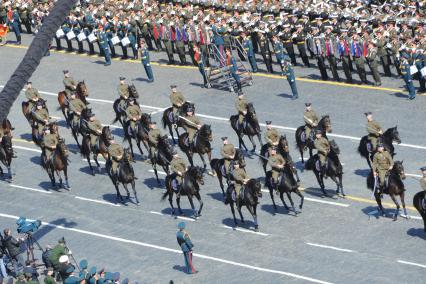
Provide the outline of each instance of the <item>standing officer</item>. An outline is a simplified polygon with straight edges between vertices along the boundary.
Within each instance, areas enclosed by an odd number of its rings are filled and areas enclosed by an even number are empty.
[[[45,159],[45,165],[48,169],[51,165],[51,158],[52,154],[55,150],[58,143],[57,135],[52,133],[50,133],[50,128],[46,126],[44,130],[43,140],[41,145],[44,153]]]
[[[325,55],[323,51],[323,48],[322,39],[318,36],[314,38],[312,47],[313,49],[313,53],[315,54],[317,61],[318,67],[320,71],[321,77],[324,81],[328,80],[328,75],[326,70],[326,66],[324,61],[325,59]],[[318,30],[318,28],[315,29]]]
[[[305,131],[306,141],[310,140],[309,139],[313,140],[313,138],[311,136],[311,130],[316,127],[317,127],[319,120],[319,119],[316,113],[312,108],[312,104],[310,103],[305,103],[306,109],[305,107],[304,117],[305,127]]]
[[[414,87],[413,80],[410,68],[410,64],[408,60],[408,54],[406,53],[401,56],[400,61],[400,70],[408,91],[408,99],[411,100],[415,99],[416,95],[415,89]]]
[[[137,133],[136,124],[141,118],[142,112],[139,105],[137,104],[135,104],[135,98],[132,97],[128,99],[128,107],[126,108],[126,112],[127,120],[130,121],[130,135]]]
[[[337,57],[336,50],[336,40],[334,36],[331,32],[332,28],[331,26],[327,26],[326,28],[327,32],[324,41],[323,45],[324,49],[324,53],[329,63],[333,78],[334,81],[340,81],[339,74],[338,76],[336,58]]]
[[[268,145],[268,148],[271,148],[275,146],[278,146],[279,140],[280,137],[278,131],[276,130],[277,129],[272,127],[272,121],[266,121],[266,126],[267,130],[264,137]]]
[[[278,153],[277,152],[277,148],[274,146],[270,148],[270,155],[268,161],[268,163],[271,167],[272,180],[271,181],[271,187],[275,189],[277,194],[279,193],[278,186],[279,181],[279,177],[286,163],[284,158]]]
[[[162,135],[160,130],[158,129],[155,121],[151,121],[149,124],[148,141],[149,141],[150,153],[150,158],[153,159],[155,158],[155,154],[157,149],[159,140]]]
[[[285,75],[288,82],[291,88],[292,94],[292,98],[293,100],[298,98],[298,92],[296,84],[296,80],[293,67],[292,66],[288,59],[289,59],[287,56],[286,57],[283,69],[283,75]]]
[[[189,145],[192,149],[194,145],[193,144],[195,135],[202,125],[200,119],[194,115],[194,110],[192,107],[188,107],[186,111],[185,120],[183,120],[183,126],[186,132],[188,133]]]
[[[98,142],[99,137],[102,133],[102,126],[101,122],[97,119],[96,118],[94,113],[91,113],[90,117],[89,115],[89,120],[87,124],[87,126],[89,130],[90,143],[91,149],[96,149]]]
[[[175,85],[171,85],[170,87],[172,91],[171,95],[170,96],[170,100],[172,105],[172,109],[174,120],[174,124],[175,122],[176,124],[179,119],[179,113],[180,109],[182,106],[186,101],[186,100],[182,93],[177,91],[177,86]]]
[[[280,66],[282,71],[281,75],[284,75],[284,57],[285,57],[283,44],[282,43],[279,39],[277,35],[274,35],[272,39],[273,39],[273,46],[274,52],[276,56],[277,62]]]
[[[64,74],[64,78],[63,83],[65,88],[65,92],[68,100],[70,99],[71,93],[75,92],[76,91],[77,83],[71,76],[69,71],[68,70],[64,70],[63,72]]]
[[[236,151],[234,145],[228,141],[228,137],[222,137],[223,145],[221,149],[221,154],[224,160],[224,166],[225,170],[226,178],[228,182],[230,181],[230,177],[231,171],[230,167],[231,163],[235,157]]]
[[[76,98],[76,94],[72,92],[71,97],[71,98],[69,102],[69,110],[72,115],[73,121],[72,120],[72,125],[78,129],[80,126],[80,120],[81,114],[84,109],[86,109],[86,105],[78,98]]]
[[[310,63],[306,52],[305,42],[306,44],[306,33],[303,28],[303,25],[299,23],[299,24],[296,25],[295,39],[299,53],[300,57],[301,57],[305,67],[310,67]]]
[[[354,59],[357,70],[357,72],[362,82],[362,83],[366,84],[368,83],[366,78],[365,63],[365,58],[364,54],[367,54],[367,50],[364,49],[362,43],[358,40],[358,36],[355,32],[353,35],[353,39],[351,45],[351,54]]]
[[[378,175],[380,183],[380,188],[381,192],[383,192],[385,183],[385,179],[388,172],[389,171],[393,168],[394,163],[392,158],[390,154],[384,148],[383,144],[379,143],[377,146],[377,153],[374,154],[372,167],[373,173],[373,175],[376,179],[377,175]]]
[[[227,48],[226,51],[227,64],[230,70],[230,73],[231,75],[234,79],[237,85],[237,91],[241,91],[242,89],[241,79],[239,73],[237,63],[235,57],[232,55],[231,50],[232,49]]]
[[[99,25],[98,30],[99,28],[98,36],[98,40],[100,48],[102,49],[105,60],[105,62],[104,66],[108,66],[111,65],[111,58],[109,46],[107,33],[104,31],[104,27],[101,25]]]
[[[322,133],[320,129],[315,131],[316,138],[314,144],[315,148],[317,149],[317,153],[320,161],[321,171],[321,175],[325,177],[326,177],[326,163],[327,157],[330,151],[330,147],[329,142],[326,138],[322,137]]]
[[[247,113],[248,102],[244,96],[244,93],[241,91],[240,90],[237,94],[238,96],[235,102],[235,106],[237,110],[238,114],[238,128],[240,131],[242,130],[244,126],[243,124],[245,117],[245,116]]]
[[[194,56],[193,54],[193,59],[196,64],[198,67],[200,73],[202,74],[204,86],[205,88],[209,88],[211,87],[210,83],[208,83],[207,77],[205,69],[205,61],[200,50],[198,46],[194,44],[193,46]]]
[[[258,42],[260,47],[260,51],[262,55],[264,61],[267,68],[267,72],[269,73],[273,73],[272,60],[271,49],[270,51],[269,41],[266,34],[264,30],[259,28],[258,35]],[[265,26],[263,22],[260,23],[261,27],[260,28],[262,28],[262,26]]]
[[[381,86],[381,80],[378,69],[378,65],[377,58],[378,60],[377,53],[378,51],[376,45],[372,40],[368,44],[368,52],[366,58],[367,63],[372,73],[374,81],[375,81],[375,86]]]
[[[242,32],[241,34],[242,40],[242,44],[243,48],[247,54],[248,60],[252,69],[252,72],[255,73],[257,72],[257,65],[255,55],[253,48],[253,44],[250,38],[248,37],[246,32]]]
[[[338,58],[341,60],[344,73],[345,73],[346,79],[346,83],[351,84],[353,83],[352,79],[351,62],[349,44],[345,35],[341,35],[337,44],[337,46]],[[342,29],[341,32],[345,34],[347,33],[347,29]]]
[[[110,145],[108,148],[109,159],[111,160],[111,172],[112,176],[116,178],[118,173],[117,171],[119,163],[123,159],[124,151],[123,147],[114,140],[113,136],[111,141],[110,139]]]
[[[234,170],[232,174],[234,181],[234,186],[236,195],[235,199],[238,209],[240,206],[240,195],[241,189],[249,180],[249,178],[245,170],[241,166],[239,162],[237,161],[234,165]]]
[[[129,88],[129,87],[126,82],[126,78],[125,77],[121,77],[119,78],[120,82],[118,87],[118,91],[120,98],[120,100],[119,105],[122,111],[123,109],[123,112],[126,108],[126,102],[129,97],[130,97]]]
[[[150,62],[150,58],[149,51],[146,45],[146,43],[144,39],[141,39],[139,42],[138,53],[139,51],[139,56],[143,65],[148,78],[148,82],[150,82],[150,83],[154,81],[154,78],[152,68]]]
[[[291,61],[292,64],[295,65],[297,64],[294,50],[293,41],[293,35],[291,31],[290,24],[285,24],[283,25],[284,31],[283,29],[281,37],[283,44],[283,45],[285,48],[289,57],[290,57]]]
[[[383,66],[383,69],[386,77],[391,77],[390,64],[390,58],[386,50],[386,39],[384,38],[381,30],[377,30],[376,33],[376,38],[377,54]]]
[[[178,197],[180,196],[180,193],[183,180],[183,176],[185,173],[187,169],[187,165],[184,159],[179,156],[176,150],[174,150],[173,155],[172,161],[170,163],[170,168],[173,173],[175,173],[175,181],[176,183],[174,187],[173,187]]]
[[[15,5],[12,9],[12,5],[9,5],[7,13],[7,20],[6,24],[8,24],[11,28],[15,34],[16,38],[16,43],[17,45],[21,45],[21,36],[20,25],[21,27],[19,15],[17,8]]]
[[[194,268],[192,260],[192,250],[194,246],[189,235],[186,231],[184,231],[185,227],[185,223],[181,221],[178,225],[178,229],[179,229],[176,235],[178,244],[182,250],[184,256],[186,268],[188,274],[195,274],[199,272]]]
[[[377,142],[378,139],[383,133],[381,126],[375,121],[373,119],[372,112],[366,112],[365,115],[367,119],[367,127],[368,137],[370,141],[371,145],[371,152],[373,152],[376,150]]]

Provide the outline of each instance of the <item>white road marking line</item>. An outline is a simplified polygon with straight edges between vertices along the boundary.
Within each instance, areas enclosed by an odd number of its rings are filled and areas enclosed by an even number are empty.
[[[111,128],[119,129],[123,128],[118,126],[106,124],[100,124],[103,126],[107,126]],[[60,121],[65,121],[65,119],[61,117],[53,116],[50,117]]]
[[[329,133],[328,136],[352,140],[356,141],[360,141],[361,138],[352,136],[344,135]],[[229,121],[229,118],[226,118],[208,115],[202,114],[196,114],[200,117],[202,117],[215,120],[224,121]],[[394,143],[395,145],[399,145],[399,146],[426,150],[426,146],[415,145],[411,144],[404,143],[398,144]],[[108,100],[97,99],[91,98],[86,99],[89,101],[102,102],[113,104],[115,102]],[[296,131],[296,128],[283,126],[273,125],[276,128],[285,130]],[[142,107],[155,110],[160,111],[165,108],[145,105],[139,105]],[[39,93],[45,94],[51,96],[57,96],[57,94],[55,93],[47,92],[43,91],[39,91]],[[263,123],[259,125],[264,127],[267,125]],[[0,89],[1,88],[5,87],[2,85],[0,85]]]
[[[149,211],[149,213],[157,215],[166,216],[170,217],[171,215],[166,214],[159,212],[153,211]],[[180,219],[194,222],[195,220],[191,218],[187,217],[180,216],[176,216],[178,220],[179,219]]]
[[[426,268],[426,265],[416,263],[412,262],[405,261],[401,260],[397,260],[398,263],[406,264],[409,265],[416,266],[424,268]]]
[[[420,178],[424,176],[416,174],[410,174],[406,173],[405,175],[407,176],[416,177]]]
[[[253,231],[251,230],[235,227],[236,228],[224,225],[223,226],[223,227],[229,229],[238,231],[246,233],[250,233],[259,235],[264,236],[269,236],[269,234],[258,232]]]
[[[99,164],[106,164],[106,162],[104,161],[99,161],[98,159]],[[87,162],[87,160],[85,159],[81,159],[82,161]],[[92,162],[96,162],[91,158],[90,161]]]
[[[101,204],[104,204],[117,207],[120,207],[120,205],[105,201],[92,199],[87,198],[78,196],[75,196],[75,200],[76,199],[87,201],[93,202]]]
[[[410,219],[422,220],[422,217],[418,216],[409,215],[408,216]],[[400,214],[401,217],[407,218],[407,216],[407,215],[403,214]]]
[[[168,174],[162,171],[157,171],[157,173],[162,175],[166,175]],[[148,170],[148,172],[154,173],[154,170],[150,169],[152,170]]]
[[[313,202],[321,203],[331,205],[343,207],[350,207],[350,204],[341,203],[329,201],[317,199],[306,197],[304,197],[305,200]],[[269,193],[269,190],[265,189],[263,189],[260,191],[267,193]]]
[[[14,145],[13,148],[16,149],[24,150],[40,153],[41,153],[43,152],[39,149],[31,148],[20,146]]]
[[[151,112],[150,115],[155,115],[155,114],[164,112],[168,107],[164,108]]]
[[[181,250],[178,250],[165,247],[148,243],[141,242],[118,237],[111,236],[89,231],[75,228],[71,228],[58,225],[52,224],[46,222],[42,222],[43,225],[64,230],[92,236],[124,243],[136,245],[174,253],[182,254]],[[235,266],[243,267],[249,269],[264,272],[281,275],[303,280],[314,283],[327,284],[333,284],[329,282],[301,275],[283,271],[264,268],[233,261],[196,253],[194,256],[203,259],[211,260],[216,262],[225,263]],[[12,219],[17,219],[20,217],[8,214],[0,213],[0,217]]]
[[[344,249],[336,247],[324,245],[318,244],[307,242],[305,243],[308,245],[318,247],[331,249],[333,250],[345,252],[355,252],[355,251],[347,249]]]
[[[52,192],[46,190],[33,188],[29,187],[22,186],[14,184],[9,184],[10,187],[22,189],[32,191],[48,194],[51,194]]]

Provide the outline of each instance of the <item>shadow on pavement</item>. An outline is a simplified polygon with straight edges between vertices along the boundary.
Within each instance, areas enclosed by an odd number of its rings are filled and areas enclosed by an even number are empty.
[[[335,196],[336,192],[336,191],[332,189],[327,189],[326,187],[325,192],[326,192],[328,196],[325,196],[322,192],[320,188],[309,187],[304,190],[304,193],[311,196],[323,198],[329,198],[335,200],[339,199]]]
[[[224,199],[223,194],[220,192],[216,192],[214,193],[208,193],[207,195],[218,201],[222,202],[223,204]]]
[[[388,209],[384,208],[385,216],[381,216],[379,213],[378,208],[377,206],[370,206],[363,208],[361,211],[366,215],[369,217],[373,217],[377,219],[382,218],[392,219],[395,212],[395,209],[389,208],[391,209]]]
[[[34,233],[33,234],[33,238],[38,241],[48,234],[52,231],[56,229],[55,227],[47,225],[44,225],[40,227],[41,228]],[[61,226],[69,228],[77,227],[77,223],[73,221],[69,221],[65,218],[61,218],[49,222],[49,223],[54,225]],[[56,246],[56,243],[50,245]]]
[[[359,176],[366,177],[370,174],[371,170],[369,169],[358,169],[354,171],[355,174]]]
[[[424,240],[426,240],[426,233],[423,228],[412,228],[407,231],[407,233],[408,235],[414,237],[418,237]]]
[[[178,214],[183,217],[192,217],[194,214],[194,210],[190,209],[186,209],[182,208],[182,210],[183,214],[179,214],[179,211],[177,207],[176,202],[174,202],[175,210],[175,215]],[[172,209],[170,208],[166,208],[162,210],[161,213],[172,216]],[[198,206],[194,204],[196,210],[200,209],[199,208]],[[182,202],[181,205],[182,207]],[[182,201],[182,198],[181,199]]]
[[[289,99],[293,98],[293,96],[286,93],[281,93],[283,94],[277,94],[277,96],[285,98],[291,98]]]
[[[160,181],[160,185],[159,186],[155,177],[147,178],[143,181],[143,185],[144,183],[148,188],[152,190],[155,189],[162,189],[162,185],[164,184],[164,180],[161,179],[161,176],[159,176]],[[154,173],[151,174],[155,175]]]
[[[239,214],[237,211],[235,212],[237,221],[237,227],[243,228],[249,230],[253,230],[254,226],[254,222],[251,220],[246,220],[246,217],[251,218],[253,218],[252,217],[249,212],[242,209],[242,213],[245,220],[243,224],[239,218]],[[234,227],[235,227],[235,224],[233,218],[224,218],[222,222],[225,226]],[[230,210],[229,209],[229,214],[231,214]],[[247,215],[248,213],[248,216],[244,216]]]
[[[280,214],[283,215],[289,215],[290,211],[285,209],[284,206],[279,198],[279,196],[277,201],[276,199],[275,201],[277,206],[277,211],[275,211],[271,200],[271,204],[263,204],[260,209],[272,215]],[[280,205],[279,203],[278,205],[278,201],[279,200]]]

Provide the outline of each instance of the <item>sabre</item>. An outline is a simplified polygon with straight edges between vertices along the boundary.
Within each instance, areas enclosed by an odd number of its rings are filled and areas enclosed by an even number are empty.
[[[186,118],[179,115],[178,117],[182,119],[190,124],[191,124],[196,127],[197,127],[199,126],[195,123],[191,121]]]
[[[374,182],[373,191],[371,196],[370,199],[374,199],[372,198],[376,195],[375,194],[377,187],[377,182],[378,178],[376,175],[374,178]]]

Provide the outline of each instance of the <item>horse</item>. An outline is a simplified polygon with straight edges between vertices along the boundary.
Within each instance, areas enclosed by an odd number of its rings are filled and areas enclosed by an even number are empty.
[[[142,156],[144,155],[143,151],[141,147],[141,141],[146,148],[149,152],[148,142],[149,138],[148,134],[149,132],[149,125],[151,122],[151,115],[146,113],[142,113],[140,120],[136,121],[136,131],[131,129],[130,128],[130,121],[125,121],[123,129],[124,135],[124,139],[127,140],[130,146],[132,157],[134,157],[134,153],[133,148],[132,139],[135,139],[138,148]]]
[[[395,161],[392,169],[391,169],[387,178],[387,182],[385,182],[385,189],[383,190],[383,194],[388,194],[396,205],[396,209],[393,218],[394,221],[396,221],[399,214],[400,206],[398,202],[394,196],[399,195],[402,205],[405,216],[408,217],[407,212],[405,205],[405,187],[403,181],[406,178],[403,165],[403,161]],[[382,216],[386,216],[381,202],[381,193],[375,188],[373,194],[378,205],[379,212]],[[373,190],[375,181],[374,183],[373,173],[371,171],[366,180],[368,189]],[[379,182],[377,177],[377,183]],[[376,187],[380,185],[377,184]]]
[[[194,153],[198,153],[203,163],[203,168],[205,172],[207,165],[204,158],[204,154],[207,154],[209,162],[211,164],[211,156],[212,148],[210,142],[213,140],[211,126],[206,124],[204,124],[198,131],[194,138],[193,142],[193,146],[189,145],[188,133],[184,133],[179,136],[178,143],[179,147],[187,156],[191,166],[194,166],[193,157]]]
[[[182,120],[178,118],[176,122],[173,113],[173,107],[170,107],[165,110],[164,111],[162,117],[162,125],[165,130],[167,126],[168,127],[170,135],[174,144],[177,144],[173,134],[173,129],[174,127],[177,137],[179,137],[179,133],[178,128],[183,126]],[[193,103],[189,102],[185,102],[181,107],[179,111],[179,115],[186,113],[187,108],[192,108],[195,114],[195,106]]]
[[[324,181],[324,177],[330,177],[337,185],[336,194],[339,194],[341,191],[342,196],[345,196],[342,180],[343,176],[343,167],[341,163],[339,158],[340,150],[337,144],[334,140],[329,141],[330,147],[330,151],[327,156],[325,176],[321,172],[319,164],[319,160],[318,153],[309,158],[305,166],[305,169],[313,171],[315,175],[320,186],[321,190],[326,197],[327,195],[325,188]]]
[[[294,177],[293,171],[293,167],[290,163],[286,163],[280,175],[278,183],[278,189],[280,196],[280,198],[286,210],[290,210],[284,200],[283,194],[285,193],[290,201],[292,208],[293,212],[297,215],[298,213],[294,207],[294,203],[291,197],[292,192],[296,193],[301,199],[300,206],[299,204],[299,209],[302,209],[304,200],[304,197],[300,191],[298,181]],[[272,180],[272,171],[267,171],[265,177],[265,186],[268,187],[275,211],[277,211],[277,209],[274,198],[274,194],[275,188],[273,188],[271,180]]]
[[[423,220],[424,224],[424,231],[426,234],[426,193],[425,191],[421,191],[421,192],[416,193],[413,198],[413,205],[417,210],[421,216]]]
[[[116,123],[118,120],[124,129],[124,123],[126,119],[126,113],[125,109],[122,109],[119,104],[121,99],[122,98],[118,98],[114,101],[113,106],[113,108],[115,113],[115,117],[112,123]],[[135,84],[132,84],[128,86],[129,98],[139,99],[139,95],[135,86],[133,85]],[[135,104],[139,104],[136,100]]]
[[[101,154],[106,161],[108,157],[108,148],[110,144],[109,141],[112,140],[112,134],[109,126],[104,126],[102,129],[102,134],[98,137],[98,141],[97,146],[93,149],[90,144],[90,137],[88,134],[84,135],[82,143],[81,152],[80,152],[83,157],[85,157],[89,165],[90,170],[93,176],[95,172],[91,164],[90,158],[90,154],[93,154],[93,159],[97,166],[97,172],[99,173],[101,172],[100,165],[98,161],[98,155]]]
[[[210,163],[210,165],[212,169],[216,175],[219,181],[220,186],[222,191],[223,197],[225,197],[225,194],[223,182],[223,176],[225,179],[227,184],[229,184],[232,179],[232,172],[234,169],[234,164],[237,163],[240,165],[240,168],[244,168],[246,165],[245,158],[243,153],[241,149],[236,149],[235,155],[233,160],[231,162],[229,171],[231,173],[229,177],[225,174],[224,162],[224,158],[218,159],[212,159]]]
[[[305,126],[303,125],[299,127],[298,127],[296,131],[295,136],[297,147],[299,150],[301,156],[302,162],[303,163],[305,162],[303,154],[307,147],[309,150],[309,154],[311,158],[313,154],[312,151],[315,147],[314,146],[314,140],[311,139],[311,137],[306,137],[305,130]],[[327,138],[327,133],[331,133],[332,131],[332,127],[331,120],[329,115],[324,115],[318,123],[317,127],[313,128],[311,132],[320,130],[325,138]]]
[[[69,161],[68,156],[69,158],[69,151],[65,143],[65,140],[61,138],[56,146],[56,148],[52,154],[50,163],[48,165],[45,156],[44,149],[41,155],[41,161],[42,161],[41,165],[46,171],[51,181],[52,187],[56,188],[55,172],[59,179],[59,187],[62,188],[63,186],[63,182],[61,172],[64,171],[65,183],[65,189],[72,190],[69,184],[68,177],[67,169]]]
[[[243,124],[244,124],[242,131],[238,128],[238,115],[234,115],[230,117],[231,126],[236,133],[238,137],[240,150],[242,145],[247,152],[248,150],[243,140],[244,135],[248,136],[253,146],[251,152],[255,153],[256,147],[253,137],[255,136],[258,138],[260,145],[263,145],[261,135],[261,131],[256,113],[256,112],[252,103],[247,103],[247,113],[245,116]]]
[[[76,95],[86,106],[88,103],[87,98],[89,95],[88,88],[87,90],[87,85],[86,85],[84,80],[80,82],[79,82],[76,87]]]
[[[153,158],[152,156],[151,159],[151,164],[155,174],[157,182],[160,186],[160,181],[158,175],[157,169],[157,165],[160,165],[166,173],[168,175],[170,174],[169,169],[170,161],[172,160],[173,156],[173,145],[169,142],[167,134],[159,137],[159,139],[157,147],[157,151]]]
[[[13,178],[13,175],[11,167],[11,164],[14,153],[12,143],[12,138],[8,135],[4,135],[1,142],[0,149],[0,162],[5,166],[6,166],[8,173],[8,179],[10,182]],[[0,165],[0,174],[2,177],[4,173],[2,168]]]
[[[127,199],[130,200],[130,193],[127,186],[129,184],[131,184],[135,199],[137,205],[141,205],[140,204],[135,187],[135,181],[137,178],[135,175],[134,170],[131,164],[133,162],[132,157],[128,148],[124,149],[124,154],[122,159],[119,164],[117,171],[117,175],[115,176],[111,174],[112,167],[112,163],[110,159],[107,161],[106,166],[107,171],[110,178],[115,187],[116,191],[116,197],[120,202],[124,203],[124,200],[121,194],[120,195],[119,184],[121,183],[125,189],[127,194]]]
[[[77,144],[77,145],[81,150],[81,146],[79,141],[78,138],[80,134],[84,137],[84,136],[88,131],[87,127],[87,123],[91,114],[91,109],[87,108],[84,108],[80,115],[80,122],[81,123],[77,124],[72,123],[74,114],[68,114],[66,119],[68,119],[67,124],[70,125],[72,135]]]
[[[400,144],[401,140],[396,126],[386,130],[383,134],[378,140],[377,143],[381,142],[386,150],[390,153],[393,158],[396,154],[394,150],[393,142]],[[367,160],[368,166],[369,164],[370,169],[372,168],[371,164],[373,159],[373,157],[376,151],[372,152],[371,147],[369,140],[368,135],[361,137],[360,143],[358,147],[358,153]]]
[[[200,195],[200,185],[204,185],[203,170],[201,167],[195,166],[197,167],[192,166],[184,173],[180,193],[176,198],[176,201],[180,215],[184,214],[183,213],[180,206],[180,196],[187,196],[194,214],[194,217],[197,218],[201,216],[201,212],[203,207],[203,202]],[[163,195],[161,199],[163,201],[168,197],[169,202],[172,209],[172,215],[176,214],[175,213],[175,209],[173,205],[173,196],[175,192],[172,184],[176,177],[175,173],[167,176],[165,181],[166,185],[166,191]],[[198,211],[196,211],[194,205],[193,201],[193,197],[197,198],[200,205]]]
[[[67,123],[69,125],[68,109],[69,101],[66,95],[66,91],[62,91],[58,93],[58,102],[60,106],[60,108]],[[79,82],[78,83],[76,87],[76,98],[80,99],[86,106],[88,103],[86,98],[89,96],[88,90],[84,80]]]
[[[33,110],[29,109],[29,102],[27,101],[23,101],[21,105],[21,109],[23,114],[29,123],[31,124],[33,114]],[[46,109],[48,112],[47,104],[46,106],[46,101],[40,98],[39,101],[40,99],[43,103],[43,105],[42,107]]]
[[[246,183],[244,191],[242,188],[240,195],[241,200],[237,207],[242,223],[244,223],[244,218],[241,211],[242,206],[246,206],[247,210],[249,211],[253,218],[255,226],[255,231],[258,232],[259,228],[257,220],[257,207],[258,201],[262,196],[261,190],[261,186],[260,182],[255,179],[251,179]],[[233,197],[235,193],[234,184],[230,184],[227,189],[225,201],[225,205],[229,204],[231,208],[231,211],[233,215],[235,226],[237,226],[237,221],[235,215],[234,203],[236,202]]]

